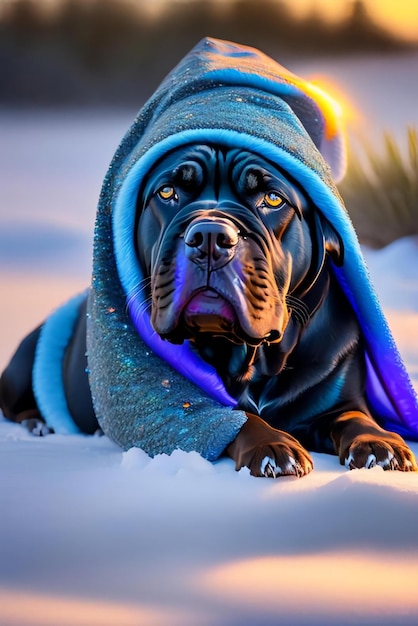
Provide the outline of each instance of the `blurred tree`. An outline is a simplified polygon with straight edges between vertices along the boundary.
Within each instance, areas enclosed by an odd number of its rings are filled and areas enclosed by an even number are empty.
[[[394,35],[382,29],[374,23],[368,11],[364,0],[352,0],[351,9],[346,20],[345,19],[337,30],[341,43],[342,49],[351,48],[352,52],[379,51],[383,51],[387,49],[395,48],[402,45]]]
[[[125,0],[63,0],[48,17],[42,2],[33,0],[13,0],[0,18],[0,102],[25,102],[29,104],[51,102],[74,102],[139,103],[149,95],[173,65],[173,59],[179,59],[205,35],[232,40],[257,47],[286,64],[294,57],[380,50],[388,51],[401,48],[401,43],[372,23],[362,0],[354,0],[350,13],[345,21],[332,26],[314,11],[305,19],[296,18],[289,10],[289,0],[233,0],[220,6],[217,0],[170,1],[157,19],[152,19],[144,10],[144,2]]]
[[[10,39],[14,39],[18,44],[24,47],[31,45],[42,36],[45,24],[44,16],[38,5],[32,0],[16,0],[10,4],[6,16],[9,29],[9,35]]]

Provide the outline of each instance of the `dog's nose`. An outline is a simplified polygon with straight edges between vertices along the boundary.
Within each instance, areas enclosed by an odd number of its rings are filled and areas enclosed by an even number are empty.
[[[235,253],[235,248],[239,240],[239,231],[234,225],[226,220],[207,218],[193,221],[186,230],[184,236],[184,241],[186,245],[186,254],[188,258],[198,264],[209,263],[212,270],[216,270],[230,261],[233,257]]]

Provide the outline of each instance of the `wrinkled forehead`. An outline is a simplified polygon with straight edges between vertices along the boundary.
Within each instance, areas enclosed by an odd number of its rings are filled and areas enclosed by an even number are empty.
[[[208,182],[216,176],[221,184],[228,184],[238,188],[256,191],[257,187],[269,187],[276,184],[290,195],[296,194],[300,195],[305,199],[306,195],[302,187],[282,168],[259,153],[245,149],[236,148],[208,143],[192,144],[179,147],[169,152],[158,160],[152,167],[144,179],[140,195],[147,198],[160,184],[188,184]]]
[[[234,168],[240,167],[244,167],[249,164],[253,163],[255,167],[259,166],[285,175],[290,179],[292,178],[285,173],[283,169],[276,164],[270,161],[258,152],[244,148],[225,146],[220,144],[206,143],[200,143],[196,144],[190,144],[181,146],[170,151],[157,160],[150,170],[148,177],[153,175],[154,172],[167,171],[172,171],[176,172],[182,167],[186,176],[187,174],[187,167],[200,166],[206,169],[211,169],[216,166],[229,171]]]

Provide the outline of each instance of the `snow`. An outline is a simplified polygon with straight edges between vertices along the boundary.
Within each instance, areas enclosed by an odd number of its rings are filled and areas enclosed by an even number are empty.
[[[418,475],[378,469],[347,471],[334,456],[313,454],[315,470],[305,478],[256,479],[245,470],[237,472],[228,458],[212,464],[193,453],[176,452],[151,459],[138,448],[123,452],[105,437],[63,436],[32,437],[17,425],[0,420],[0,626],[96,626],[117,625],[247,626],[283,624],[287,626],[416,625],[418,621]],[[89,282],[91,237],[96,201],[107,164],[134,112],[21,112],[1,111],[0,116],[0,170],[3,176],[0,191],[0,369],[5,365],[18,340],[55,307]],[[397,241],[381,251],[364,250],[369,269],[414,384],[418,390],[418,237]],[[358,89],[377,126],[381,83],[394,99],[400,92],[389,88],[392,74],[397,87],[404,68],[406,86],[415,64],[401,62],[327,64],[327,75],[335,74],[355,94]],[[410,118],[408,104],[403,111],[403,123],[418,123]],[[385,98],[382,116],[388,114],[389,106]],[[367,81],[367,71],[373,72],[374,79]],[[418,456],[418,443],[410,444]],[[375,76],[380,67],[382,81]]]

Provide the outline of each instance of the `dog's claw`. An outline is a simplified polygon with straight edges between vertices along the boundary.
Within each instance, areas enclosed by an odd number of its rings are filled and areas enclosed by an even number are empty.
[[[276,478],[278,473],[280,473],[280,469],[276,465],[273,459],[269,457],[266,457],[262,460],[260,469],[261,471],[261,475],[270,478]]]
[[[396,458],[394,456],[389,462],[389,469],[392,470],[396,470],[399,468],[399,464]],[[406,462],[409,463],[410,466],[412,466],[412,463]]]
[[[375,467],[377,463],[376,457],[374,454],[370,454],[366,462],[366,468],[371,469],[369,468]]]
[[[379,454],[377,453],[370,453],[365,460],[360,450],[356,455],[355,451],[350,453],[345,460],[345,465],[349,470],[365,468],[368,469],[378,466],[387,471],[388,470],[394,471],[398,470],[405,471],[415,471],[416,467],[413,462],[405,458],[402,465],[394,453],[387,449],[386,454],[382,454],[382,449]]]
[[[399,467],[399,463],[393,453],[389,452],[388,453],[387,458],[382,461],[378,463],[383,469],[390,470],[397,470]]]
[[[300,463],[299,462],[295,462],[294,467],[296,477],[300,478],[301,477],[304,475],[304,472],[302,467]]]
[[[266,477],[275,478],[276,478],[276,474],[273,468],[270,463],[268,463],[265,469],[264,474]]]
[[[270,457],[266,456],[261,462],[260,471],[260,475],[270,478],[277,478],[280,476],[294,476],[299,478],[310,472],[312,468],[310,464],[305,471],[300,462],[292,457],[289,457],[289,461],[284,469],[277,465],[275,461]]]

